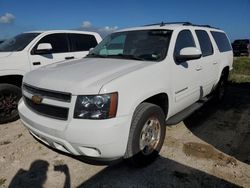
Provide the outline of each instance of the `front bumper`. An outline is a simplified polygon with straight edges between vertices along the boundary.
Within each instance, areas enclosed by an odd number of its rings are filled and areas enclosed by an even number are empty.
[[[29,130],[33,136],[47,145],[61,151],[78,156],[82,155],[90,157],[100,158],[104,159],[117,158],[124,156],[126,149],[128,138],[131,121],[132,116],[126,116],[120,117],[104,120],[92,120],[70,119],[70,121],[66,121],[58,120],[42,116],[34,112],[28,108],[22,100],[21,100],[18,107],[20,117],[22,122]]]

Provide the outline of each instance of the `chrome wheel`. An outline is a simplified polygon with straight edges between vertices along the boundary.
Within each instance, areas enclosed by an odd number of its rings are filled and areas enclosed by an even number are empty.
[[[148,155],[152,153],[157,147],[159,143],[160,139],[161,131],[161,127],[160,123],[158,119],[154,117],[152,117],[148,119],[144,125],[140,134],[140,141],[139,139],[140,150],[141,150],[143,154]]]

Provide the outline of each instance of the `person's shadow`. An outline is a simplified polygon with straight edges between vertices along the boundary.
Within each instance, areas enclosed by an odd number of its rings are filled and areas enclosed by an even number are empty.
[[[69,169],[67,165],[55,165],[54,167],[54,171],[56,171],[61,172],[65,174],[65,180],[63,188],[70,188],[71,183],[70,178]]]
[[[9,186],[11,188],[32,188],[30,187],[42,188],[47,178],[47,172],[49,165],[50,164],[46,161],[42,160],[35,160],[31,165],[29,170],[20,169],[13,178]]]
[[[26,170],[20,169],[13,178],[10,183],[9,188],[42,188],[47,178],[47,173],[49,165],[50,164],[46,161],[42,160],[35,160],[31,165],[29,170]],[[64,173],[66,177],[65,179],[64,188],[69,188],[70,186],[70,177],[69,170],[67,165],[56,165],[58,166],[54,166],[54,170],[57,171]]]

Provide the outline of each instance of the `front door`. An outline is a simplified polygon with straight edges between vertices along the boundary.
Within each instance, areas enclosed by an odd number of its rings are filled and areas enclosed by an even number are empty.
[[[67,34],[62,33],[58,33],[56,34],[50,34],[45,36],[41,39],[38,42],[33,48],[31,51],[29,56],[31,64],[31,68],[32,70],[42,66],[61,61],[65,61],[65,60],[74,58],[73,54],[69,49],[69,44]],[[39,44],[41,44],[42,43],[50,43],[52,47],[52,50],[48,52],[50,53],[38,54],[36,53],[36,49]]]
[[[182,62],[175,62],[175,63],[172,68],[172,78],[174,99],[175,107],[175,111],[177,112],[182,110],[189,106],[198,100],[199,100],[200,95],[199,74],[200,69],[199,64],[199,59],[195,60],[191,60]],[[181,49],[188,47],[196,47],[196,45],[192,34],[190,30],[182,30],[178,34],[174,51],[174,55],[179,54]]]

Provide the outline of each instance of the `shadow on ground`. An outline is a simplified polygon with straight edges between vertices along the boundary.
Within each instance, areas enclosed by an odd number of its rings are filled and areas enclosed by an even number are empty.
[[[245,163],[250,164],[250,97],[250,83],[243,83],[239,84],[235,83],[230,83],[226,94],[224,99],[222,103],[216,103],[213,101],[211,101],[205,105],[199,110],[185,120],[184,122],[188,129],[199,138],[212,145],[220,151],[232,156]]]
[[[129,166],[124,163],[120,163],[116,165],[108,167],[91,178],[78,186],[81,188],[85,188],[106,187],[110,188],[114,187],[125,188],[133,187],[138,188],[145,187],[149,188],[162,187],[188,187],[192,188],[201,187],[213,187],[222,188],[239,187],[235,185],[213,176],[195,169],[188,167],[174,161],[161,157],[149,166],[142,168],[133,168]]]
[[[20,169],[13,178],[10,183],[9,188],[40,188],[44,187],[44,183],[46,182],[47,178],[47,173],[49,165],[48,161],[42,160],[35,160],[31,165],[29,169],[29,170]],[[70,183],[71,185],[69,170],[67,165],[57,165],[55,166],[54,167],[54,171],[58,171],[64,173],[66,177],[65,180],[63,188],[70,188]]]
[[[159,157],[155,162],[148,166],[143,168],[136,168],[129,166],[123,162],[108,167],[103,170],[78,186],[80,188],[117,188],[115,187],[124,188],[141,188],[174,187],[187,187],[194,188],[203,187],[230,188],[239,187],[236,185],[231,183],[195,169],[186,166],[171,160],[161,157]],[[34,188],[32,187],[40,188],[44,187],[44,184],[47,178],[47,172],[49,164],[47,161],[41,160],[37,160],[32,163],[29,170],[20,169],[17,173],[13,178],[9,186],[11,188]],[[69,172],[66,176],[65,182],[63,188],[70,188],[70,177]],[[65,172],[65,165],[60,166],[55,166],[54,171],[60,171]],[[67,173],[69,168],[66,168]]]
[[[46,161],[42,160],[35,160],[31,165],[29,170],[20,169],[13,178],[10,183],[9,187],[12,188],[28,188],[35,187],[39,188],[44,186],[43,185],[45,182],[47,178],[47,173],[49,165],[50,164]]]

